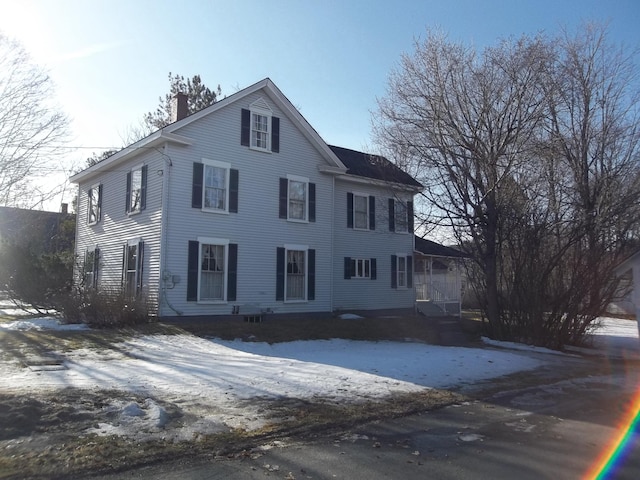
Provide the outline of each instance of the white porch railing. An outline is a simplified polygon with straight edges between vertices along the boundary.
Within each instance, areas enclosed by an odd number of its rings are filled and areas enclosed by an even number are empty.
[[[461,286],[459,281],[455,279],[434,279],[430,282],[428,278],[424,283],[416,281],[416,300],[421,301],[432,301],[435,303],[440,303],[457,302],[461,301]]]

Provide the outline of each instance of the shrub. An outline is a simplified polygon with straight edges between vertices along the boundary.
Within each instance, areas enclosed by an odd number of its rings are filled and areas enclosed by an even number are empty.
[[[151,318],[146,298],[142,297],[131,298],[119,289],[104,289],[98,290],[90,289],[83,291],[79,291],[68,296],[62,306],[63,319],[68,323],[84,323],[90,326],[100,328],[111,328],[124,327],[147,323]]]

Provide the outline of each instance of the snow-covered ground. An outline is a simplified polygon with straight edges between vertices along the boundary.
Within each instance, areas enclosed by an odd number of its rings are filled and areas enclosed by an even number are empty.
[[[557,353],[513,344],[492,342],[487,348],[443,347],[411,342],[365,342],[342,340],[304,341],[276,344],[212,340],[186,335],[146,335],[116,344],[110,349],[82,349],[56,353],[63,361],[59,367],[31,369],[16,362],[0,364],[0,393],[23,393],[61,390],[70,387],[92,390],[109,390],[131,392],[149,397],[142,403],[132,403],[115,398],[106,408],[118,414],[116,421],[100,424],[93,430],[97,433],[130,435],[143,431],[162,431],[167,415],[154,399],[177,404],[198,417],[183,432],[175,432],[176,438],[191,437],[195,434],[219,431],[230,427],[257,428],[267,421],[263,400],[286,398],[305,399],[323,399],[340,402],[381,398],[391,394],[423,391],[430,388],[445,388],[468,384],[538,367],[549,361],[558,361]],[[604,319],[593,343],[602,354],[621,351],[634,353],[640,360],[640,346],[636,321]],[[51,317],[0,323],[0,329],[11,330],[79,328],[59,325]]]

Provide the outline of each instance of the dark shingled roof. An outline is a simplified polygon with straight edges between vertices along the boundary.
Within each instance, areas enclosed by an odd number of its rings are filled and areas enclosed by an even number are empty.
[[[415,250],[423,254],[428,255],[446,257],[468,258],[469,255],[454,248],[445,246],[429,240],[415,236]]]
[[[412,177],[384,157],[376,155],[369,154],[335,146],[329,146],[334,153],[348,169],[346,173],[358,176],[397,183],[403,184],[421,189],[424,187]]]

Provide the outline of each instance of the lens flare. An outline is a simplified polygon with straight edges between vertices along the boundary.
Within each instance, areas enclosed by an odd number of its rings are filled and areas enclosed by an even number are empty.
[[[624,415],[616,429],[616,432],[584,477],[584,480],[604,480],[611,479],[616,472],[623,463],[633,443],[634,436],[640,434],[640,389],[638,389],[632,399],[631,404],[628,410]]]

